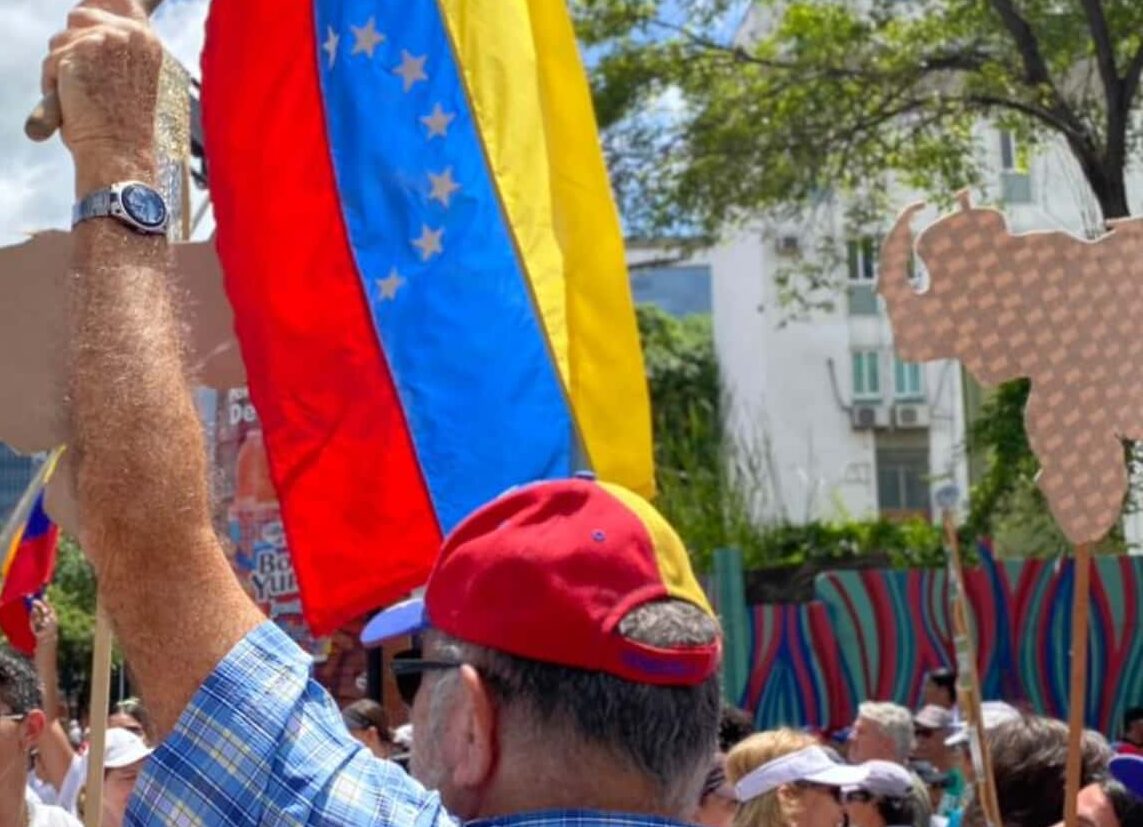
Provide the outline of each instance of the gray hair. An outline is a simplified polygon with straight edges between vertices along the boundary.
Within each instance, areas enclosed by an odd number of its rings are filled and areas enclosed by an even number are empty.
[[[862,702],[858,709],[858,717],[877,724],[892,741],[897,760],[903,764],[908,760],[914,746],[914,731],[912,714],[904,707],[890,702]]]
[[[561,738],[571,736],[585,745],[610,753],[651,780],[664,809],[682,813],[694,805],[709,767],[710,757],[716,750],[721,698],[718,674],[695,686],[665,686],[637,683],[602,672],[566,667],[515,656],[443,635],[436,646],[440,653],[474,665],[498,701],[522,711],[540,731],[554,730]],[[655,646],[666,647],[708,644],[719,636],[718,622],[697,607],[679,599],[650,602],[634,609],[619,624],[618,633],[631,640]]]

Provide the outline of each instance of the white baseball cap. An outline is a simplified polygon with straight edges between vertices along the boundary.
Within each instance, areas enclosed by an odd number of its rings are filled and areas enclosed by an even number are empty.
[[[122,728],[115,727],[107,729],[104,753],[104,767],[108,769],[115,769],[125,767],[147,758],[153,751],[134,733]]]
[[[744,802],[760,796],[785,784],[800,781],[841,788],[860,786],[868,776],[868,771],[861,766],[855,766],[838,763],[820,746],[810,746],[785,755],[757,767],[737,782],[735,789],[738,801]]]
[[[914,787],[914,779],[912,773],[902,766],[893,762],[882,760],[870,760],[858,766],[858,769],[863,769],[867,774],[865,779],[852,788],[863,790],[876,796],[888,798],[903,798],[910,795]]]
[[[981,711],[983,727],[985,731],[991,730],[1003,723],[1020,718],[1021,714],[1016,708],[1002,701],[986,701],[981,703]],[[951,747],[962,745],[969,742],[967,724],[962,721],[951,735],[945,739],[945,745]]]

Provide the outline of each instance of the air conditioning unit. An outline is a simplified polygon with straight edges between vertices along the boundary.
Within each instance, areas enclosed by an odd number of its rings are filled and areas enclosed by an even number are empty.
[[[868,430],[887,426],[887,412],[881,406],[856,404],[850,410],[852,427],[856,430]]]
[[[800,242],[798,237],[794,235],[784,235],[776,238],[776,250],[779,256],[796,256],[800,254]]]
[[[905,429],[927,428],[930,424],[930,411],[926,405],[912,404],[894,406],[894,424],[896,428]]]

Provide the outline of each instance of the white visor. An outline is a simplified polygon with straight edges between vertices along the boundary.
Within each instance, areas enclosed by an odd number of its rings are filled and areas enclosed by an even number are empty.
[[[840,764],[833,760],[825,750],[817,746],[811,746],[778,758],[759,766],[741,779],[735,788],[738,801],[744,802],[760,796],[777,788],[781,785],[799,781],[835,787],[858,787],[867,779],[868,771],[865,767]]]
[[[983,727],[986,732],[1008,721],[1020,718],[1021,714],[1016,708],[1002,701],[986,701],[981,703],[981,714]],[[943,741],[947,747],[954,747],[967,744],[969,740],[968,726],[966,722],[960,722],[954,728],[951,734]]]

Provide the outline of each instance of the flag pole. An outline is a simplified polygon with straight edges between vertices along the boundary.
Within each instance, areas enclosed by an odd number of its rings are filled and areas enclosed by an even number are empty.
[[[1086,688],[1090,589],[1091,543],[1079,543],[1075,548],[1071,634],[1071,661],[1068,730],[1068,745],[1065,769],[1065,827],[1078,827],[1078,795],[1081,783],[1082,755],[1082,742]]]
[[[949,555],[949,579],[951,590],[951,608],[952,624],[957,661],[957,691],[959,704],[965,717],[975,779],[974,786],[986,823],[990,827],[1001,827],[1002,823],[990,752],[985,735],[981,704],[982,696],[974,646],[969,623],[969,607],[964,586],[964,575],[953,509],[959,497],[955,486],[948,486],[937,492],[937,502],[942,511],[942,522]]]
[[[111,627],[101,601],[97,598],[96,620],[92,664],[91,692],[89,708],[90,728],[84,821],[85,827],[101,827],[102,811],[104,759],[110,690],[112,639]]]

